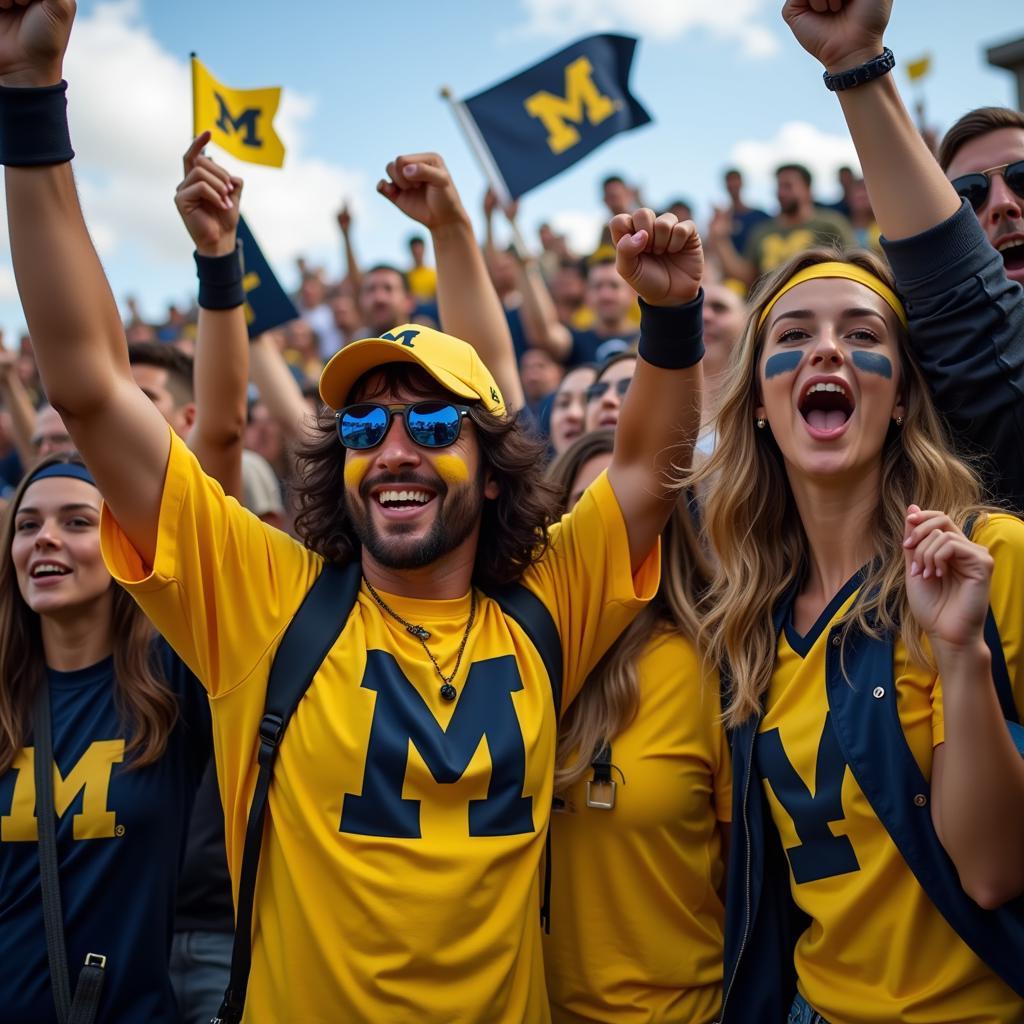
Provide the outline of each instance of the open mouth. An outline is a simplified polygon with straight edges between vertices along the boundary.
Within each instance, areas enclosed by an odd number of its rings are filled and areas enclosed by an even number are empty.
[[[421,487],[392,487],[377,489],[372,496],[372,500],[382,509],[388,511],[403,511],[418,510],[431,502],[435,498],[435,493]]]
[[[51,562],[41,562],[33,566],[30,572],[31,579],[41,579],[59,577],[69,575],[71,571],[69,568],[59,563]]]
[[[1017,238],[1015,239],[1008,239],[998,243],[996,247],[1000,253],[1007,271],[1017,271],[1024,270],[1024,239]]]
[[[831,433],[843,427],[853,414],[855,404],[846,386],[838,381],[818,381],[810,384],[803,392],[798,408],[805,421],[814,432]]]

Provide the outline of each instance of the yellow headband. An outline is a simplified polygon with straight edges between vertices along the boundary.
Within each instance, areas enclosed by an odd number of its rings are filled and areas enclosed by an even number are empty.
[[[834,279],[838,278],[854,281],[870,289],[883,299],[896,315],[905,329],[908,329],[908,318],[902,303],[894,291],[872,273],[856,265],[837,262],[826,262],[810,266],[800,271],[787,280],[772,297],[760,316],[757,330],[761,330],[770,312],[781,297],[796,286],[810,280],[828,278]]]

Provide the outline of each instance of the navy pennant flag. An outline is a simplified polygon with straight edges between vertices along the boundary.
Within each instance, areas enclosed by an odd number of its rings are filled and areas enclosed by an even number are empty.
[[[299,317],[299,313],[293,302],[277,280],[244,219],[240,216],[236,235],[243,245],[244,270],[243,286],[246,294],[245,315],[250,339]]]
[[[586,37],[511,78],[462,101],[512,200],[565,170],[613,136],[651,122],[651,117],[629,90],[629,77],[637,40],[628,36],[605,34]]]

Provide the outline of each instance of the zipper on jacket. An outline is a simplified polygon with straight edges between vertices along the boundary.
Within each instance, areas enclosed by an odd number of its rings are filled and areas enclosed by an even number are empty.
[[[745,917],[744,928],[732,975],[725,993],[718,1024],[724,1021],[727,1004],[738,972],[749,934],[751,910],[751,839],[747,811],[750,783],[752,774],[753,748],[757,733],[756,726],[752,731],[745,780],[742,806],[745,843],[746,847],[745,874]]]

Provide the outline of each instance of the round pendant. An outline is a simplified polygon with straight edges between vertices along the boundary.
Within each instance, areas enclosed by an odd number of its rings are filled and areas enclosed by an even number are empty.
[[[450,683],[445,683],[440,688],[440,696],[446,701],[450,702],[455,700],[457,696],[457,689]]]

